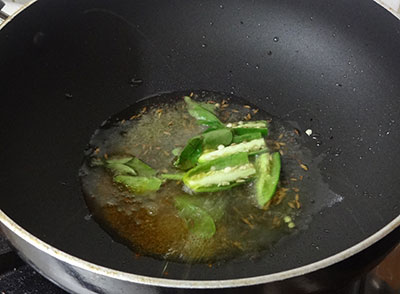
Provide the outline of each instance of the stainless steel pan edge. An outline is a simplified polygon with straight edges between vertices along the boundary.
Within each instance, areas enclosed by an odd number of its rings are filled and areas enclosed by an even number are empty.
[[[36,268],[44,275],[58,284],[61,284],[77,293],[92,293],[90,292],[85,292],[77,287],[87,283],[106,290],[106,293],[131,293],[132,286],[139,287],[143,285],[175,288],[208,289],[237,287],[264,284],[287,279],[303,275],[327,267],[352,256],[362,251],[386,236],[396,228],[400,226],[400,216],[397,217],[387,225],[373,235],[359,243],[339,253],[314,263],[286,271],[267,275],[243,279],[198,281],[155,278],[131,274],[102,267],[75,257],[59,250],[40,240],[25,230],[8,217],[4,212],[0,210],[0,228],[16,250],[20,253],[21,257]],[[86,278],[82,282],[83,276],[90,277],[90,279]]]

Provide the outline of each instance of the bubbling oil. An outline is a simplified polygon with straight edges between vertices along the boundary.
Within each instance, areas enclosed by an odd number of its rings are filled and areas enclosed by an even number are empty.
[[[307,166],[301,163],[305,150],[298,141],[298,131],[262,110],[238,98],[204,91],[193,95],[193,100],[217,104],[217,116],[225,123],[246,120],[270,120],[269,133],[266,142],[271,152],[280,152],[282,161],[281,179],[275,196],[263,210],[255,205],[254,183],[250,182],[226,191],[194,194],[190,197],[200,197],[213,207],[220,208],[224,213],[216,222],[216,232],[210,239],[204,239],[191,234],[186,223],[180,216],[174,204],[174,197],[186,194],[182,182],[176,181],[166,181],[158,191],[142,195],[136,195],[114,184],[111,175],[102,167],[91,167],[90,163],[93,159],[114,156],[135,156],[161,173],[174,173],[179,172],[173,167],[174,156],[171,151],[178,147],[183,147],[190,138],[201,133],[205,128],[197,124],[196,120],[189,115],[182,97],[188,93],[170,93],[143,100],[135,104],[104,122],[91,138],[90,147],[80,171],[82,187],[86,202],[95,219],[115,240],[129,246],[137,255],[144,255],[166,260],[189,263],[211,263],[261,251],[267,248],[284,236],[295,231],[296,219],[301,215],[302,191],[302,179]]]

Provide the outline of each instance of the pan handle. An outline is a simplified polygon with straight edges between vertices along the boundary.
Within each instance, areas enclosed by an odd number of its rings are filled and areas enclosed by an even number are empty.
[[[4,20],[8,18],[9,16],[8,14],[2,11],[1,10],[5,5],[5,3],[1,0],[0,0],[0,19]]]

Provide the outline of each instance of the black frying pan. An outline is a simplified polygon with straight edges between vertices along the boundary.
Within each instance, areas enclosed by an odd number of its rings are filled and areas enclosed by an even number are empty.
[[[304,266],[333,256],[361,242],[359,250],[375,242],[399,225],[400,156],[397,150],[400,139],[398,124],[400,116],[400,21],[371,1],[180,1],[67,1],[40,0],[18,15],[0,31],[1,130],[0,163],[1,210],[22,227],[48,244],[89,262],[130,273],[160,278],[164,262],[146,257],[135,259],[129,249],[113,240],[92,220],[84,220],[89,213],[83,199],[78,178],[78,170],[90,136],[103,120],[145,96],[161,92],[206,89],[242,97],[283,120],[294,122],[302,130],[310,128],[321,135],[322,146],[318,146],[310,139],[305,143],[319,163],[323,183],[343,199],[339,202],[324,206],[314,212],[308,228],[286,238],[257,260],[237,259],[212,268],[202,265],[169,264],[169,279],[204,280],[222,280],[263,276]],[[136,78],[145,81],[140,86],[132,85],[131,80]],[[345,258],[344,254],[329,262],[333,263]],[[381,235],[365,240],[379,231]],[[317,195],[320,200],[327,196],[322,193]]]

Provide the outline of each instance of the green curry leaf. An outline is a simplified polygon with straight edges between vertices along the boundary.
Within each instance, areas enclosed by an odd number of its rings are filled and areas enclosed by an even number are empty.
[[[124,186],[129,190],[134,193],[139,193],[137,194],[153,191],[157,191],[160,187],[163,181],[155,177],[142,177],[136,176],[120,175],[116,175],[118,176],[114,176],[113,181]]]
[[[157,171],[152,168],[151,167],[140,160],[138,158],[134,157],[129,161],[124,164],[134,169],[138,174],[139,176],[150,177],[155,176],[157,172]]]
[[[137,174],[134,169],[124,164],[120,163],[111,163],[107,162],[103,165],[108,169],[115,175],[130,175],[134,176],[137,175]]]
[[[232,142],[232,134],[231,130],[225,128],[223,129],[219,129],[215,130],[205,133],[202,134],[203,139],[203,143],[204,149],[214,149],[221,145],[227,146],[228,145]]]
[[[174,166],[178,168],[183,170],[187,170],[195,166],[203,150],[203,139],[201,136],[197,136],[190,139],[187,144],[182,151],[178,158],[174,163]]]
[[[210,238],[214,235],[216,231],[216,227],[213,219],[209,213],[205,210],[197,205],[196,206],[196,201],[193,201],[193,198],[185,195],[183,196],[179,196],[175,198],[175,205],[179,212],[179,216],[184,219],[187,225],[190,232],[198,237],[206,239]]]
[[[201,104],[193,101],[190,97],[186,96],[185,95],[184,99],[187,105],[188,110],[189,114],[195,118],[198,122],[199,124],[208,126],[214,129],[224,128],[225,126],[210,109],[210,107],[205,107]]]

